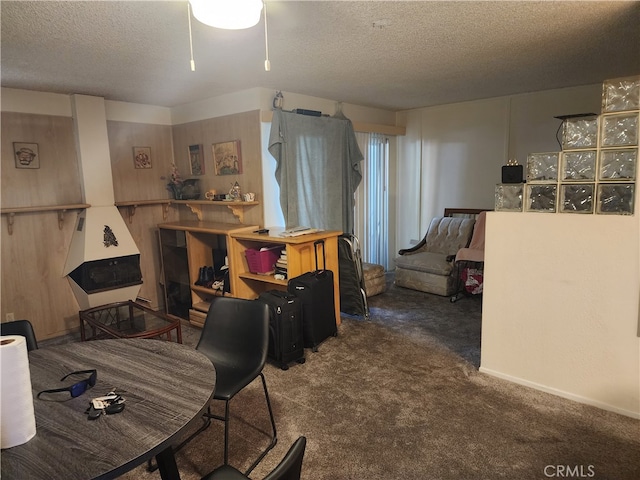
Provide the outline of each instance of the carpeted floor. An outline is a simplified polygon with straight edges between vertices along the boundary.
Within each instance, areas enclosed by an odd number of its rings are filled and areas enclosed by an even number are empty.
[[[635,480],[640,478],[640,421],[563,399],[479,373],[480,350],[481,298],[464,298],[452,304],[449,299],[390,286],[385,294],[370,298],[371,320],[345,316],[337,337],[326,340],[315,354],[308,350],[306,364],[292,366],[287,372],[268,364],[265,371],[278,429],[278,443],[251,475],[260,479],[276,465],[299,434],[308,438],[302,479],[348,480],[443,479],[467,480],[573,478],[591,478],[597,480]],[[268,441],[259,430],[268,431],[268,418],[260,381],[256,381],[232,400],[230,464],[245,469]],[[183,480],[197,479],[222,463],[222,424],[216,422],[176,455]],[[148,473],[142,465],[122,478],[133,479],[159,478],[159,473]],[[200,330],[185,328],[185,343],[196,345]]]

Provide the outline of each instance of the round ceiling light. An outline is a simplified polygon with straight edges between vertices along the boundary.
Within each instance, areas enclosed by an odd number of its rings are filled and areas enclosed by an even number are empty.
[[[244,29],[252,27],[259,22],[263,5],[263,0],[189,0],[191,5],[193,14],[196,19],[205,24],[216,28],[227,29]]]

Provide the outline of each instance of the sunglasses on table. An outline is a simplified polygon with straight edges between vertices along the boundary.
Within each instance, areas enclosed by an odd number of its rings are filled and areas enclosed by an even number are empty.
[[[87,390],[95,385],[97,380],[97,370],[93,369],[94,370],[85,370],[72,372],[64,376],[60,381],[63,381],[69,377],[75,375],[90,374],[89,377],[70,386],[62,388],[44,390],[39,392],[37,395],[37,399],[43,394],[48,394],[62,392],[69,392],[72,398],[80,396]]]

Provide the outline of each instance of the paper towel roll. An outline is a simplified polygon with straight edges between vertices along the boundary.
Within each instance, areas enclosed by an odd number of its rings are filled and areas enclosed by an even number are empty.
[[[0,445],[2,449],[13,447],[28,442],[36,433],[36,427],[28,355],[25,337],[17,335],[11,336],[0,336],[0,355],[1,375],[0,380],[1,384],[0,393]]]

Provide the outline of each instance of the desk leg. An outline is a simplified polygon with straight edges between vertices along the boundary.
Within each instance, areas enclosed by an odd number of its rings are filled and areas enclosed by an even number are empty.
[[[156,459],[162,480],[180,480],[180,477],[174,454],[172,447],[169,447],[157,455],[156,454]]]

